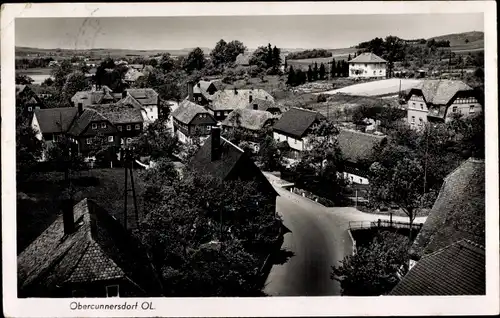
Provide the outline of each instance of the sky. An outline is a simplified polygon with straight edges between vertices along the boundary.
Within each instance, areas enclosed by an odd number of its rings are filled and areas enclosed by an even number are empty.
[[[278,16],[156,17],[73,18],[19,18],[15,20],[16,46],[44,48],[84,49],[95,48],[134,49],[150,50],[161,49],[178,49],[200,47],[213,48],[218,40],[240,40],[250,49],[270,43],[281,48],[341,48],[350,47],[373,38],[394,35],[405,39],[426,38],[447,34],[474,31],[484,31],[483,13],[461,13],[453,14],[330,15]]]

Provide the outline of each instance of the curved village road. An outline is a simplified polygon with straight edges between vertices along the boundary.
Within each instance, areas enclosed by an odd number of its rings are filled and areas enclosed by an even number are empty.
[[[347,255],[352,254],[352,242],[347,231],[350,221],[374,221],[380,218],[385,220],[386,216],[382,216],[364,213],[350,207],[340,208],[327,208],[313,201],[290,192],[278,186],[275,179],[269,179],[280,195],[277,199],[277,211],[283,218],[284,224],[291,232],[285,234],[284,241],[282,248],[294,254],[282,265],[274,265],[267,279],[264,291],[271,296],[327,296],[340,295],[340,284],[330,279],[331,266],[335,265]],[[393,217],[393,221],[407,221],[407,218],[399,217]],[[425,218],[417,218],[414,222],[425,222]]]

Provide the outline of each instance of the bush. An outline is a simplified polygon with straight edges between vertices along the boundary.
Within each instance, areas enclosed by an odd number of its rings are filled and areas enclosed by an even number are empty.
[[[256,65],[253,65],[249,67],[247,71],[249,75],[253,78],[258,77],[264,70],[260,67]]]
[[[326,102],[327,100],[327,98],[325,94],[320,94],[319,96],[318,94],[317,101],[319,103]]]

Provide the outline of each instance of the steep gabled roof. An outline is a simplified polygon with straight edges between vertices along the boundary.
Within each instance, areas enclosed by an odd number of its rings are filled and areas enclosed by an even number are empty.
[[[129,94],[140,103],[144,106],[148,106],[149,105],[153,106],[158,104],[158,94],[154,89],[150,88],[143,88],[141,89],[127,89],[127,94]]]
[[[468,91],[473,89],[463,82],[454,80],[424,80],[417,85],[414,89],[420,90],[424,97],[426,102],[431,104],[438,105],[445,105],[454,97],[457,92],[462,91]]]
[[[232,111],[228,116],[222,123],[223,126],[233,127],[240,126],[243,128],[256,131],[262,129],[268,121],[273,119],[273,115],[266,111],[247,109],[237,109]]]
[[[202,146],[192,158],[188,165],[189,168],[202,173],[210,175],[221,180],[238,180],[248,181],[252,180],[258,183],[266,193],[271,194],[278,195],[267,179],[251,159],[245,154],[243,150],[227,140],[223,137],[220,138],[221,154],[220,159],[211,161],[212,138],[211,136],[205,140]]]
[[[118,105],[122,105],[126,106],[127,105],[131,106],[135,108],[141,109],[144,106],[140,103],[134,98],[129,95],[125,96],[127,97],[121,99],[116,103],[114,104]]]
[[[271,108],[277,108],[281,109],[281,107],[277,104],[270,100],[267,100],[259,98],[255,98],[249,103],[248,104],[246,108],[249,109],[254,109],[254,105],[257,105],[257,110],[267,111]]]
[[[88,109],[94,110],[114,124],[119,124],[136,123],[143,122],[143,118],[142,116],[141,109],[125,104],[102,104],[100,105],[96,105],[88,106]]]
[[[386,63],[387,61],[376,55],[372,53],[362,53],[355,58],[347,62],[350,63]]]
[[[274,126],[273,129],[276,131],[285,133],[298,138],[302,138],[306,132],[312,125],[316,121],[326,117],[318,112],[308,110],[300,108],[293,107],[282,115],[282,116]]]
[[[352,130],[344,129],[341,128],[337,137],[338,145],[342,152],[343,157],[348,161],[355,163],[365,160],[369,159],[373,151],[375,146],[379,145],[386,140],[386,136],[375,135]]]
[[[68,132],[70,134],[74,136],[78,136],[82,133],[84,132],[84,131],[91,122],[96,121],[107,121],[107,118],[106,118],[102,115],[96,111],[92,109],[84,109],[82,114],[78,117],[75,119]]]
[[[242,108],[246,108],[249,102],[249,98],[251,94],[253,99],[259,99],[268,100],[274,103],[274,99],[269,93],[262,89],[228,89],[224,90],[218,91],[212,95],[211,99],[212,101],[209,106],[213,110],[232,110]]]
[[[49,297],[59,288],[68,283],[76,283],[123,278],[130,280],[139,287],[140,296],[155,294],[158,289],[154,274],[151,266],[145,255],[141,253],[137,242],[122,228],[120,223],[92,201],[83,198],[73,209],[74,219],[76,228],[74,232],[68,235],[64,233],[64,224],[62,214],[36,239],[18,256],[18,282],[20,297]]]
[[[36,109],[34,113],[38,122],[42,134],[51,133],[56,133],[67,132],[76,116],[78,111],[76,107],[66,107],[64,108]]]
[[[181,122],[185,124],[189,124],[194,118],[198,114],[207,114],[211,117],[208,111],[203,107],[188,100],[183,100],[179,105],[172,113],[172,116]]]
[[[463,163],[446,177],[439,194],[424,225],[417,236],[410,252],[413,258],[417,259],[425,255],[438,250],[452,243],[462,239],[468,239],[483,245],[485,241],[485,168],[484,160],[470,158]]]
[[[485,283],[486,279],[485,274],[485,252],[484,247],[467,240],[461,240],[424,257],[419,261],[415,265],[403,278],[390,293],[389,295],[442,295],[485,295],[486,289]]]

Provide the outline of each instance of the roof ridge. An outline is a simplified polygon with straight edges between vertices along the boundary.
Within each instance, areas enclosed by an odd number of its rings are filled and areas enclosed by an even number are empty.
[[[292,107],[291,108],[291,109],[295,109],[299,110],[313,113],[318,114],[319,114],[319,112],[312,110],[310,110],[308,109],[295,106],[294,106]]]
[[[220,136],[221,140],[223,140],[233,146],[238,150],[243,153],[244,153],[244,150],[239,147],[231,142],[227,139],[221,136],[221,138]]]
[[[471,248],[472,247],[476,247],[476,249],[482,250],[482,253],[484,253],[484,247],[483,247],[479,244],[471,241],[467,239],[462,239],[452,243],[433,252],[429,254],[425,255],[420,258],[420,260],[433,256],[446,250],[457,245],[459,245],[463,247],[477,252],[478,251]],[[465,243],[469,243],[471,245],[463,244]]]
[[[485,248],[486,247],[478,243],[468,239],[464,239],[457,242],[458,243],[463,246],[468,248],[473,247],[474,247],[481,250],[484,254]],[[468,243],[467,244],[463,244],[466,243]],[[468,244],[468,246],[466,245]]]

